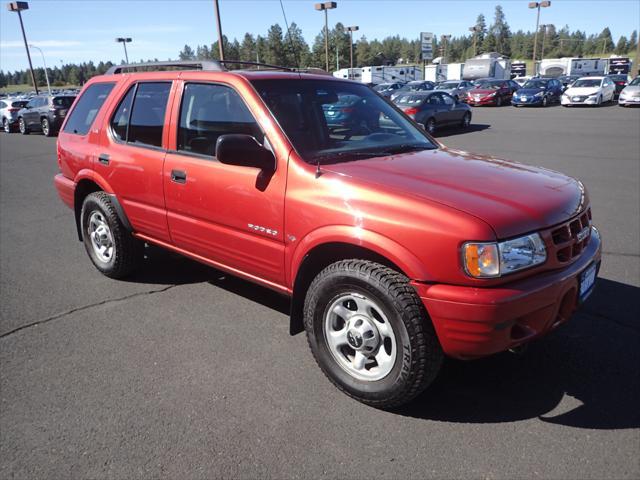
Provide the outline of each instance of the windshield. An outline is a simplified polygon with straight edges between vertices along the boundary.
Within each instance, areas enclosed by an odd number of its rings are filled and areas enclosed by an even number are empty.
[[[459,83],[457,82],[443,82],[439,84],[436,87],[437,90],[442,90],[455,89],[458,87]]]
[[[609,75],[610,79],[616,82],[622,82],[627,80],[627,76],[625,75]]]
[[[547,87],[548,81],[544,80],[529,80],[524,84],[523,88],[542,89],[548,88]]]
[[[496,90],[500,88],[504,82],[500,81],[480,81],[476,83],[476,87],[474,88],[481,89],[492,89]]]
[[[53,100],[53,105],[56,106],[68,108],[72,105],[76,97],[70,96],[62,96],[60,97],[55,97]]]
[[[398,104],[411,105],[417,105],[423,103],[427,96],[423,95],[408,94],[404,94],[397,97],[394,101]]]
[[[279,123],[298,153],[309,163],[332,163],[393,154],[405,151],[432,149],[437,148],[424,132],[415,126],[411,121],[364,85],[348,82],[317,80],[253,80],[253,85]],[[358,100],[344,107],[342,101],[345,97],[350,98],[354,97]]]
[[[393,84],[379,84],[373,88],[374,90],[379,92],[384,91],[391,89],[392,85]]]
[[[628,84],[632,86],[636,86],[640,85],[640,77],[637,77]]]
[[[573,85],[572,86],[577,88],[584,87],[600,87],[601,83],[601,79],[580,79],[576,81],[575,81]]]

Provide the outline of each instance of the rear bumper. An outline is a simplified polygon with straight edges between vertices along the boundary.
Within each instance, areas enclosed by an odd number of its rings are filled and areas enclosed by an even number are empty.
[[[506,350],[527,342],[552,330],[569,319],[578,306],[579,277],[584,270],[594,263],[599,267],[601,259],[601,240],[598,234],[593,234],[587,247],[579,259],[563,270],[550,272],[495,288],[479,288],[462,286],[414,284],[431,318],[444,352],[451,357],[467,359],[485,356]]]
[[[74,207],[75,183],[70,179],[66,177],[62,174],[57,174],[54,178],[54,184],[60,198],[68,207],[73,209]]]

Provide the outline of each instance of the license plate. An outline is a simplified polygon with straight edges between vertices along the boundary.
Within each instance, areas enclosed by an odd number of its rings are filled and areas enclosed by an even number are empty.
[[[520,97],[522,101],[527,101],[528,97],[524,96]]]
[[[579,296],[580,302],[585,301],[592,292],[595,282],[597,269],[595,264],[593,264],[588,267],[580,274],[579,289]]]
[[[478,96],[473,97],[475,98],[475,101],[480,101],[480,98],[482,97]]]

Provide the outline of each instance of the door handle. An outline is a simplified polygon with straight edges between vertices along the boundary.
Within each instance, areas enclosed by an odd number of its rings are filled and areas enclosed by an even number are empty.
[[[110,160],[110,158],[108,154],[105,154],[103,153],[99,155],[98,160],[101,164],[108,165]]]
[[[172,170],[171,173],[171,180],[176,183],[186,184],[187,175],[185,171],[177,170]]]

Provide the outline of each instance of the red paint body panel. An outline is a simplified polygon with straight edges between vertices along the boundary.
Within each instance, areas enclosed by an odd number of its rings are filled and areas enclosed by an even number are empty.
[[[577,275],[589,264],[600,260],[600,239],[594,235],[581,255],[564,265],[553,259],[538,267],[495,279],[473,279],[463,272],[460,249],[466,241],[494,241],[538,231],[549,250],[553,241],[551,229],[588,210],[589,198],[581,182],[549,170],[445,148],[322,166],[320,172],[300,158],[274,118],[249,82],[253,79],[302,79],[298,73],[174,71],[137,73],[97,77],[88,82],[117,82],[86,137],[61,132],[57,143],[61,173],[53,180],[63,202],[73,208],[75,186],[82,180],[94,181],[100,188],[116,196],[138,237],[286,294],[306,294],[292,291],[302,262],[316,248],[329,243],[344,243],[366,248],[388,259],[410,278],[431,317],[445,353],[456,357],[469,358],[495,353],[542,334],[567,318],[575,306]],[[225,165],[212,158],[176,152],[181,95],[187,82],[220,83],[237,91],[262,129],[276,159],[276,170],[267,179],[255,168]],[[108,129],[109,120],[132,83],[145,81],[172,81],[172,87],[165,115],[162,148],[150,149],[117,142]],[[186,172],[185,184],[172,181],[171,170]],[[301,77],[327,81],[344,81],[327,76],[306,74]],[[111,156],[108,166],[97,161],[101,152]]]

